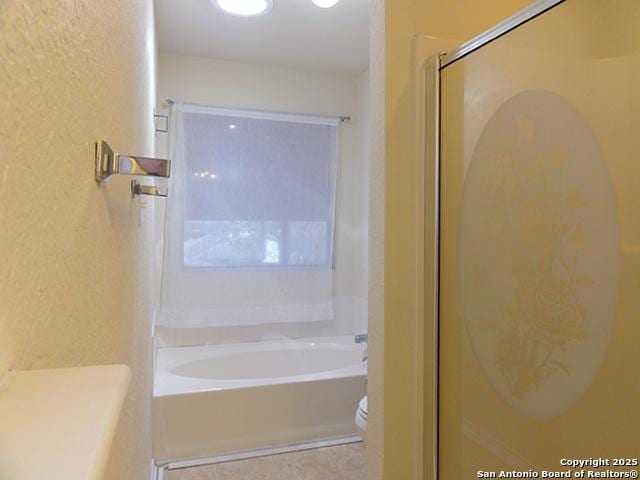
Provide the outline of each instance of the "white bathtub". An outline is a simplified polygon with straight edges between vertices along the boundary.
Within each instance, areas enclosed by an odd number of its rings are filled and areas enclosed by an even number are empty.
[[[353,343],[353,336],[313,339],[160,349],[157,355],[153,405],[153,440],[154,458],[158,464],[219,456],[252,450],[272,448],[349,436],[356,434],[353,418],[358,402],[365,394],[366,363],[361,362],[365,346]]]

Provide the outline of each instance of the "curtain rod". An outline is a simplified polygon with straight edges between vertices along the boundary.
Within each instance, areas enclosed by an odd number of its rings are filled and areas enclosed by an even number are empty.
[[[345,116],[339,115],[341,116],[336,116],[340,121],[342,123],[352,120],[352,116]],[[171,98],[166,98],[166,103],[171,106],[175,104],[175,100]],[[303,114],[298,114],[301,115],[305,115]],[[225,108],[229,108],[231,107],[227,107]]]

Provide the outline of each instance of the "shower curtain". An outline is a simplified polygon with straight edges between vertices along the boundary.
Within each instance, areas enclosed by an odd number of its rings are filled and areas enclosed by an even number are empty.
[[[167,206],[160,318],[159,325],[176,328],[237,327],[248,328],[279,324],[284,333],[291,326],[291,335],[304,336],[303,323],[333,321],[333,260],[338,120],[333,118],[220,108],[176,102],[172,107],[169,143],[173,169]]]

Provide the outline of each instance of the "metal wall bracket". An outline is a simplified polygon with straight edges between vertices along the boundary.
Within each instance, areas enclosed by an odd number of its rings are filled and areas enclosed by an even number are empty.
[[[158,133],[167,133],[168,131],[169,121],[169,117],[168,115],[158,114],[154,114],[155,132]],[[158,126],[159,124],[162,125],[162,121],[161,120],[165,121],[164,122],[164,128]]]
[[[144,185],[140,184],[137,180],[131,180],[131,195],[132,199],[139,195],[151,196],[160,197],[167,197],[168,192],[160,193],[160,192],[157,186],[148,185]]]
[[[96,144],[95,169],[95,178],[96,182],[101,183],[106,182],[113,174],[121,174],[151,177],[169,178],[171,169],[171,160],[163,159],[126,155],[115,152],[105,141],[99,140]]]

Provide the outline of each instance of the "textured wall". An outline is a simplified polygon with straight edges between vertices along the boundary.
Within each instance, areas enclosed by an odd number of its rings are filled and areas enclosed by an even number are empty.
[[[17,370],[94,364],[125,363],[132,367],[133,380],[112,453],[107,478],[120,480],[148,478],[150,455],[149,411],[150,397],[150,354],[151,256],[146,253],[152,242],[152,215],[139,217],[139,201],[130,200],[128,179],[116,178],[100,189],[93,180],[94,141],[102,136],[120,151],[153,154],[152,107],[154,102],[155,46],[152,0],[113,0],[105,3],[89,0],[3,0],[0,5],[0,203],[0,373],[9,368]],[[140,210],[149,214],[152,205]]]
[[[368,285],[369,297],[369,340],[368,411],[367,467],[369,480],[379,480],[383,478],[384,456],[384,287],[384,227],[385,213],[384,209],[385,137],[385,0],[371,0],[370,13],[370,124],[369,209],[369,281]]]

